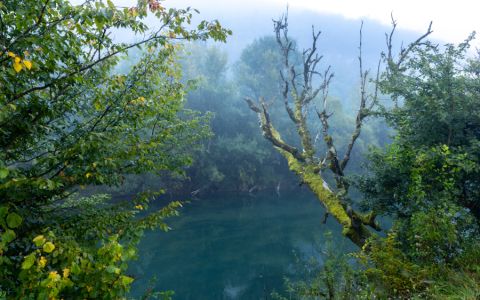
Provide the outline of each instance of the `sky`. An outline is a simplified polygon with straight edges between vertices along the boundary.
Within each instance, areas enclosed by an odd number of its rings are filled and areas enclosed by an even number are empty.
[[[463,41],[473,30],[480,31],[480,20],[479,16],[480,8],[480,1],[470,0],[443,1],[439,0],[434,1],[430,0],[404,0],[400,1],[356,0],[296,0],[289,3],[293,7],[303,8],[324,13],[337,14],[350,19],[367,19],[374,20],[386,25],[391,24],[391,13],[398,22],[399,28],[421,32],[427,28],[430,21],[433,21],[433,38],[456,43]],[[275,3],[281,1],[267,0]]]
[[[386,25],[391,25],[391,13],[398,24],[397,29],[402,30],[408,30],[420,33],[425,32],[430,22],[433,22],[433,33],[430,37],[436,40],[453,43],[459,43],[465,40],[473,30],[478,32],[477,39],[472,45],[476,48],[480,48],[480,1],[475,0],[350,0],[223,0],[160,0],[164,6],[177,8],[190,6],[199,9],[202,16],[217,18],[222,20],[222,16],[231,16],[237,13],[245,16],[268,12],[274,18],[280,16],[288,5],[290,10],[315,12],[343,17],[352,20],[363,20],[367,22],[373,21]],[[115,4],[123,6],[133,6],[136,0],[112,0]],[[83,0],[70,0],[74,2],[83,2]]]
[[[349,0],[292,0],[288,2],[284,0],[165,0],[164,5],[181,6],[191,6],[199,8],[201,12],[210,15],[230,13],[237,11],[253,12],[260,10],[268,10],[272,12],[272,17],[275,17],[283,11],[288,3],[291,10],[307,10],[327,14],[337,15],[349,19],[362,19],[366,21],[375,21],[388,26],[391,22],[391,13],[398,22],[398,29],[404,29],[419,32],[425,32],[429,23],[433,21],[433,31],[432,38],[448,42],[460,43],[474,30],[480,34],[480,1],[476,0]],[[476,41],[475,46],[480,46]]]

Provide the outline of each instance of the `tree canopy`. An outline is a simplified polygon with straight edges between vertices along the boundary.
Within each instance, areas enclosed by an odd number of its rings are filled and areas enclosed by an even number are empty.
[[[328,66],[321,70],[324,60],[319,51],[320,32],[312,28],[310,48],[300,50],[288,30],[288,15],[274,22],[274,36],[260,37],[244,49],[238,61],[230,67],[226,52],[194,42],[211,40],[224,42],[231,33],[216,21],[197,21],[198,10],[173,8],[158,0],[140,0],[132,7],[119,7],[109,0],[87,0],[78,6],[67,0],[17,1],[9,0],[0,2],[0,247],[0,299],[125,299],[135,278],[128,271],[129,262],[137,257],[137,245],[146,229],[170,230],[165,218],[177,215],[182,203],[164,201],[159,196],[174,188],[164,175],[189,175],[182,183],[183,190],[194,196],[219,190],[245,192],[252,196],[256,190],[274,188],[279,195],[282,181],[289,181],[293,187],[308,186],[326,210],[319,218],[324,224],[331,219],[340,224],[343,234],[360,249],[353,255],[361,267],[354,271],[347,261],[324,263],[313,284],[289,282],[289,288],[302,297],[399,298],[478,298],[480,277],[480,107],[480,53],[473,57],[469,49],[474,34],[459,45],[439,45],[429,40],[431,24],[423,35],[398,51],[392,46],[397,23],[386,37],[386,47],[372,73],[364,64],[362,26],[359,33],[358,100],[353,116],[343,112],[340,102],[329,94],[334,69]],[[143,176],[160,179],[156,189],[114,197],[107,192],[130,185]],[[378,147],[379,134],[387,140],[387,132],[393,133],[386,148],[372,148],[362,169],[358,144],[362,139]],[[376,216],[384,216],[393,222],[392,228],[381,228]],[[145,296],[171,297],[171,292],[147,290]],[[381,132],[374,126],[384,122],[393,130]],[[367,126],[366,121],[375,118],[377,123]],[[289,177],[288,169],[300,180]],[[361,169],[361,174],[348,175]]]
[[[441,298],[458,293],[478,296],[478,288],[473,288],[478,282],[479,253],[478,150],[478,96],[479,88],[478,58],[466,58],[472,36],[460,45],[438,45],[426,39],[431,32],[431,24],[426,33],[398,52],[392,48],[392,39],[397,25],[394,20],[392,32],[386,35],[386,49],[373,76],[364,68],[362,58],[362,29],[360,29],[359,63],[360,77],[359,105],[354,128],[347,146],[342,155],[334,138],[330,133],[330,119],[332,112],[329,107],[328,87],[333,77],[329,67],[322,71],[317,70],[322,58],[317,52],[317,41],[321,34],[313,29],[311,47],[302,51],[302,64],[296,67],[291,61],[291,53],[298,50],[288,35],[288,20],[286,15],[274,23],[278,46],[283,53],[284,65],[280,68],[284,107],[297,133],[297,143],[287,142],[272,121],[269,107],[262,97],[257,101],[247,98],[248,107],[258,115],[262,134],[288,162],[289,169],[301,178],[327,210],[342,226],[344,235],[362,249],[356,256],[365,267],[360,277],[355,280],[359,294],[353,297],[395,297],[406,298],[436,295]],[[352,158],[353,148],[360,135],[365,119],[372,116],[382,117],[396,130],[395,141],[384,150],[376,150],[371,153],[366,177],[357,176],[356,186],[363,192],[362,210],[357,210],[358,204],[350,198],[349,188],[352,182],[346,175],[346,168]],[[382,230],[374,218],[380,214],[393,217],[394,225],[385,238],[372,233],[371,229]],[[311,122],[321,123],[326,152],[322,157],[319,147],[314,147]],[[303,283],[291,286],[298,288],[299,296],[325,295],[314,282],[309,289]],[[335,288],[328,279],[334,272],[325,267],[326,284],[330,299],[334,299]],[[464,287],[453,286],[449,281],[467,281]],[[332,175],[335,186],[330,188],[327,170]],[[381,102],[380,97],[388,97],[390,103]],[[312,111],[317,114],[318,120],[309,117]],[[352,289],[352,284],[345,284],[344,289]]]
[[[201,21],[196,26],[191,23],[196,10],[168,8],[156,0],[142,1],[131,7],[117,7],[110,1],[87,1],[79,6],[63,0],[3,1],[0,5],[0,55],[2,92],[0,96],[0,236],[0,292],[6,297],[44,299],[77,297],[86,298],[118,298],[126,294],[133,279],[125,274],[127,262],[135,257],[135,248],[143,229],[157,227],[169,229],[162,219],[175,213],[180,203],[174,202],[151,214],[139,216],[153,195],[143,194],[127,201],[113,202],[105,195],[82,195],[77,192],[87,185],[122,185],[125,175],[152,172],[179,172],[190,160],[187,151],[208,131],[204,119],[184,110],[185,85],[180,82],[180,70],[174,59],[182,40],[201,40],[212,39],[224,41],[229,32],[216,21]],[[134,47],[142,49],[142,54],[137,63],[120,73],[116,68]],[[136,42],[120,41],[118,35],[125,31],[135,34]],[[151,15],[158,21],[151,29],[144,20]]]

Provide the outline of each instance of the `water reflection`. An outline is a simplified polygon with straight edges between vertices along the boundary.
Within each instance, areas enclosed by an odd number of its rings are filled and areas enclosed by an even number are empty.
[[[319,249],[326,231],[332,230],[336,245],[343,245],[339,251],[352,250],[353,246],[340,236],[340,227],[333,219],[322,225],[324,209],[312,194],[303,190],[278,196],[275,192],[260,194],[254,197],[247,195],[227,195],[199,200],[193,200],[185,206],[180,217],[170,220],[169,225],[174,229],[168,233],[158,232],[148,232],[140,245],[139,260],[131,264],[131,271],[137,279],[132,289],[132,294],[137,297],[147,288],[149,280],[155,276],[157,280],[154,286],[160,290],[175,290],[175,299],[269,299],[272,290],[283,290],[283,276],[290,276],[293,271],[294,253],[301,258],[309,259],[313,257],[321,259]]]

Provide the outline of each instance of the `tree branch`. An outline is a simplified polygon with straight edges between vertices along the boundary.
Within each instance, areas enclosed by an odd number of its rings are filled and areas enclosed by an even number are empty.
[[[433,33],[432,26],[433,22],[430,22],[427,31],[423,35],[418,38],[413,42],[406,48],[401,47],[400,53],[397,61],[394,61],[392,50],[393,47],[392,42],[393,36],[397,27],[397,23],[394,19],[392,13],[391,18],[392,29],[389,35],[385,34],[386,38],[387,52],[387,60],[389,68],[394,67],[399,68],[410,52],[418,46],[422,44],[422,41],[432,33]]]
[[[305,159],[298,149],[294,147],[289,145],[282,140],[280,136],[271,123],[269,115],[265,104],[262,98],[260,101],[261,108],[256,105],[250,98],[245,98],[245,100],[252,111],[256,112],[259,117],[259,119],[263,135],[268,140],[275,146],[289,153],[294,156],[297,160],[301,161],[305,161]]]

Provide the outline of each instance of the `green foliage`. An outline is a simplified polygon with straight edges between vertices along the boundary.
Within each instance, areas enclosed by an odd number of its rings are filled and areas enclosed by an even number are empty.
[[[373,295],[366,284],[366,279],[363,273],[356,270],[349,255],[343,253],[339,253],[333,243],[331,233],[327,233],[321,249],[319,248],[320,257],[302,258],[297,257],[296,263],[295,274],[292,278],[285,278],[285,292],[288,296],[283,296],[284,293],[276,292],[272,293],[273,298],[281,300],[292,299],[306,300],[309,299],[329,299],[333,300],[348,299],[372,299]]]
[[[134,279],[124,274],[127,268],[126,262],[134,258],[135,252],[133,248],[125,248],[120,244],[116,235],[112,235],[95,251],[87,251],[80,245],[72,240],[64,240],[57,238],[53,232],[47,232],[47,239],[42,235],[35,238],[36,240],[43,239],[48,240],[42,247],[36,246],[34,251],[25,257],[22,266],[22,270],[19,274],[20,287],[16,290],[18,294],[26,298],[55,298],[60,295],[67,298],[77,297],[88,298],[113,298],[125,294]]]
[[[203,149],[196,155],[195,163],[186,171],[191,182],[184,182],[181,187],[187,190],[199,190],[206,193],[220,190],[251,191],[258,189],[275,188],[280,185],[281,189],[295,187],[297,182],[289,172],[283,159],[258,132],[258,118],[250,112],[242,97],[246,96],[257,98],[261,96],[266,98],[272,120],[276,128],[283,133],[282,137],[293,144],[300,143],[295,135],[295,130],[285,110],[280,85],[280,71],[283,67],[282,57],[274,36],[267,36],[255,40],[244,49],[238,61],[229,69],[227,63],[227,55],[216,47],[200,44],[193,44],[186,48],[185,57],[181,60],[184,71],[184,81],[193,83],[196,88],[188,93],[188,108],[213,113],[211,124],[214,137],[206,142]],[[351,132],[355,121],[341,105],[337,99],[333,98],[329,100],[329,108],[335,112],[331,118],[333,128],[332,133],[339,145],[339,150],[343,150],[349,142]],[[383,126],[367,124],[359,141],[359,151],[353,154],[354,160],[349,168],[360,170],[360,153],[367,150],[366,143],[379,144],[378,137]],[[321,152],[326,151],[324,144],[315,140],[315,146]],[[311,132],[320,134],[321,127],[312,125]],[[301,54],[296,52],[292,60],[299,64]],[[312,112],[308,112],[308,118],[319,118]],[[315,121],[311,123],[320,125]]]
[[[438,280],[433,288],[429,289],[428,292],[431,299],[450,299],[454,300],[467,299],[478,299],[480,296],[480,289],[478,283],[480,278],[471,278],[472,275],[467,273],[454,273]]]
[[[472,232],[468,232],[475,226],[467,212],[461,210],[457,207],[452,205],[449,207],[437,207],[431,208],[427,212],[422,211],[414,213],[408,221],[399,222],[400,227],[406,231],[402,234],[407,240],[409,256],[415,261],[425,264],[442,264],[452,262],[464,249],[465,245],[471,237]]]
[[[239,65],[246,66],[247,62],[243,55],[235,66],[234,71],[230,78],[228,71],[226,54],[214,47],[194,44],[186,48],[184,57],[181,62],[185,71],[184,80],[192,82],[196,88],[188,93],[188,107],[196,110],[212,113],[211,125],[214,137],[205,142],[203,148],[197,152],[194,164],[186,170],[192,186],[185,188],[190,183],[184,182],[182,188],[190,190],[194,190],[205,193],[209,193],[219,190],[244,192],[276,187],[281,182],[287,182],[284,177],[289,176],[279,156],[266,142],[258,132],[258,119],[249,112],[241,96],[241,91],[248,87],[249,81],[243,80],[259,70],[275,73],[275,66],[267,63],[263,66],[255,65],[249,65],[241,72],[237,71]],[[246,48],[243,52],[252,55],[263,55],[262,48],[257,49],[258,45],[271,40],[266,38],[254,43]],[[271,77],[265,87],[274,82]]]
[[[359,256],[367,268],[365,272],[379,297],[396,296],[406,298],[414,297],[440,299],[461,298],[465,299],[478,297],[480,255],[477,249],[479,244],[480,204],[478,200],[480,166],[479,157],[479,134],[480,123],[478,107],[480,79],[475,69],[479,59],[465,59],[471,37],[460,46],[446,45],[443,49],[428,42],[413,51],[400,68],[390,65],[381,82],[382,91],[392,96],[396,106],[382,109],[387,121],[398,131],[394,141],[384,150],[376,150],[371,153],[369,167],[370,175],[358,181],[359,187],[366,197],[363,203],[365,207],[393,217],[395,223],[394,230],[384,239],[370,241],[365,252]]]
[[[373,206],[380,206],[380,210],[388,210],[395,213],[401,212],[410,215],[409,209],[414,209],[409,200],[415,193],[416,203],[423,202],[432,203],[446,199],[470,210],[477,220],[480,219],[479,186],[479,132],[480,125],[478,100],[480,79],[475,67],[478,63],[478,58],[465,58],[472,37],[458,46],[446,45],[443,49],[428,42],[413,52],[400,69],[394,67],[384,75],[381,86],[384,93],[390,94],[397,105],[393,108],[383,110],[387,121],[399,132],[395,142],[385,154],[377,153],[372,156],[372,171],[378,176],[364,185]],[[380,179],[380,184],[374,185],[376,179]]]
[[[279,70],[283,68],[282,54],[277,44],[275,36],[266,36],[255,40],[242,51],[241,56],[234,69],[235,74],[235,78],[240,89],[240,93],[255,98],[263,97],[269,100],[281,99],[281,79]]]
[[[138,200],[134,210],[128,210],[110,209],[110,213],[98,209],[99,205],[107,200],[106,196],[96,195],[91,197],[79,199],[72,199],[62,206],[65,210],[62,216],[55,216],[59,221],[62,217],[66,223],[52,231],[47,231],[33,238],[34,250],[24,257],[19,275],[20,285],[16,292],[27,297],[52,298],[60,295],[66,298],[80,297],[85,298],[115,298],[125,295],[134,279],[126,274],[128,262],[136,257],[136,245],[141,237],[144,229],[159,227],[168,231],[168,227],[163,221],[166,217],[177,215],[177,210],[181,205],[177,202],[173,202],[159,211],[140,218],[132,218],[146,207],[147,202],[144,198]],[[76,214],[74,208],[80,209]],[[72,216],[64,216],[70,212]],[[96,245],[98,241],[102,241],[100,245]]]
[[[432,146],[443,144],[450,146],[464,145],[478,138],[479,110],[477,103],[479,78],[475,67],[478,59],[466,58],[473,34],[463,43],[457,46],[449,44],[443,47],[427,42],[413,51],[401,68],[394,68],[384,74],[381,87],[383,92],[390,94],[398,106],[385,111],[385,115],[390,124],[398,131],[398,135],[404,141],[414,145]]]
[[[63,0],[45,1],[24,1],[3,1],[0,5],[0,74],[0,200],[0,292],[8,298],[35,299],[75,298],[114,299],[125,297],[133,280],[126,273],[128,261],[136,257],[135,247],[145,229],[160,228],[168,231],[164,218],[178,214],[179,202],[173,202],[161,209],[150,213],[144,213],[155,194],[143,194],[134,199],[114,201],[102,194],[84,198],[75,192],[88,186],[98,185],[117,186],[124,184],[126,176],[147,173],[182,172],[182,168],[191,161],[190,152],[208,132],[207,119],[183,110],[185,87],[181,82],[180,68],[175,62],[180,45],[176,40],[224,40],[229,33],[216,22],[201,21],[196,27],[190,23],[196,10],[165,8],[158,0],[141,1],[129,8],[118,8],[110,1],[87,1],[79,6]],[[128,68],[117,68],[133,47],[141,50],[139,59]],[[112,37],[120,30],[134,34],[136,42],[118,42]],[[158,25],[154,31],[144,22],[148,15],[156,18]]]
[[[368,284],[375,294],[381,298],[390,296],[403,298],[407,298],[416,292],[425,289],[428,272],[417,265],[411,262],[405,254],[400,248],[395,233],[391,231],[385,239],[373,239],[364,247],[365,251],[356,255],[365,268],[364,274],[367,278]]]

